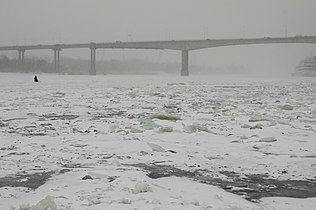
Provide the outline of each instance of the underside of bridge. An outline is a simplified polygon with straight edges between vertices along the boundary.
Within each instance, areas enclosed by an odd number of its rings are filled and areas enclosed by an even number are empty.
[[[181,72],[181,76],[189,76],[189,51],[187,50],[182,50],[181,53],[182,57]],[[90,64],[89,75],[95,75],[97,74],[96,63],[96,48],[90,48]],[[53,49],[54,55],[54,60],[53,60],[55,72],[60,73],[61,73],[60,60],[60,53],[61,49]],[[19,62],[22,66],[23,65],[24,57],[25,50],[19,50]]]
[[[189,76],[189,51],[187,50],[182,50],[181,53],[182,57],[181,62],[181,76]],[[96,50],[95,48],[91,48],[90,51],[90,68],[89,75],[95,75],[97,74],[96,67]],[[59,64],[59,57],[58,58],[58,66]],[[58,71],[59,73],[59,69],[58,67]],[[55,69],[56,71],[56,66]],[[59,52],[58,55],[59,56]]]

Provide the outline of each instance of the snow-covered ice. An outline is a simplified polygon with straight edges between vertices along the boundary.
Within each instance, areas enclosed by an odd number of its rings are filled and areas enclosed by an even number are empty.
[[[306,195],[301,198],[292,198],[281,196],[270,197],[262,196],[255,203],[245,199],[248,195],[232,194],[241,188],[251,190],[248,186],[229,186],[221,187],[203,183],[204,177],[208,177],[232,183],[254,175],[262,175],[267,179],[285,181],[291,180],[316,182],[316,82],[315,78],[259,79],[211,78],[152,76],[76,76],[39,74],[39,83],[32,83],[33,75],[0,73],[0,209],[36,209],[41,203],[59,209],[253,209],[316,209],[316,198]],[[192,176],[162,176],[156,180],[146,175],[150,173],[142,165],[169,166],[193,174]],[[195,177],[193,173],[198,173],[202,178]],[[278,186],[270,186],[271,191]]]

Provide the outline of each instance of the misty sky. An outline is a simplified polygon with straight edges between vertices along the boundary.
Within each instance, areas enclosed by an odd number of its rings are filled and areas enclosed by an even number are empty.
[[[0,0],[0,24],[1,30],[0,45],[35,44],[42,44],[92,42],[133,41],[220,38],[263,37],[306,35],[316,35],[316,0],[310,0]],[[227,66],[233,64],[242,65],[251,69],[263,70],[277,68],[283,71],[292,70],[298,61],[307,56],[316,55],[316,45],[307,45],[299,44],[289,45],[263,45],[216,48],[190,52],[190,63],[205,66]],[[99,50],[97,59],[119,59],[142,58],[160,62],[169,61],[180,61],[180,53],[172,51],[164,51],[160,52],[139,50]],[[70,50],[62,53],[67,56],[88,58],[89,50]],[[50,56],[51,52],[26,52],[30,54]]]

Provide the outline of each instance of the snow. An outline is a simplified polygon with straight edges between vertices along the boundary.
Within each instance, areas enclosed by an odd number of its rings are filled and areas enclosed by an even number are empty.
[[[224,179],[230,179],[220,171],[231,171],[244,176],[251,174],[264,174],[271,178],[282,180],[316,180],[316,80],[312,78],[292,78],[281,79],[169,77],[157,76],[122,76],[100,75],[96,76],[38,75],[39,83],[32,83],[33,75],[0,73],[0,178],[24,174],[51,173],[51,178],[36,189],[20,186],[4,186],[0,188],[0,209],[30,209],[40,205],[40,201],[49,201],[53,208],[62,209],[252,209],[316,209],[316,198],[306,198],[266,197],[260,199],[258,203],[251,202],[238,195],[225,191],[219,187],[201,183],[186,177],[166,177],[155,179],[148,177],[146,171],[134,165],[141,163],[170,165],[183,170],[193,172],[197,170],[204,171],[207,175]],[[19,182],[29,182],[27,176]],[[92,178],[83,180],[86,175]]]

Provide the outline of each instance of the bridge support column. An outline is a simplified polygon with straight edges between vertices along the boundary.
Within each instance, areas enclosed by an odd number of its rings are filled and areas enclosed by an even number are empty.
[[[96,50],[95,48],[91,48],[91,59],[90,70],[89,74],[92,75],[96,75]]]
[[[188,50],[182,50],[182,65],[181,72],[181,76],[189,76],[189,69],[188,71],[189,63],[189,54]]]
[[[58,49],[54,49],[54,68],[56,72],[60,73],[60,51],[62,50]]]
[[[25,51],[23,48],[22,50],[18,50],[18,60],[19,64],[23,64],[24,62],[25,55]]]

